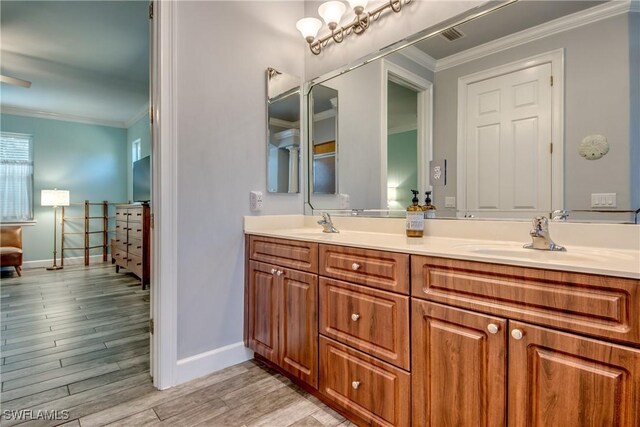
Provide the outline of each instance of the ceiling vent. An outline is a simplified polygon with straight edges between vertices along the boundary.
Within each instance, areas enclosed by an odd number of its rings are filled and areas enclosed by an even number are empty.
[[[441,34],[442,37],[451,42],[459,39],[465,36],[464,34],[454,27],[444,30]]]

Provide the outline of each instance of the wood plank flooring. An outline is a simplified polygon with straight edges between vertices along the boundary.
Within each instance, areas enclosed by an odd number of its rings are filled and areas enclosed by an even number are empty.
[[[56,272],[41,270],[25,270],[22,278],[2,278],[0,309],[1,359],[0,372],[2,384],[1,398],[2,414],[0,426],[150,426],[208,426],[215,427],[238,426],[298,427],[311,426],[354,426],[349,421],[275,371],[258,361],[248,361],[164,391],[154,390],[149,373],[149,342],[148,337],[149,291],[142,291],[138,280],[125,274],[117,274],[109,263],[88,267],[72,267]]]

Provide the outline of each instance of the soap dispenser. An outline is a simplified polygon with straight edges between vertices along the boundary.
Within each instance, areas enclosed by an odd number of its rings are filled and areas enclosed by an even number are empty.
[[[431,195],[431,191],[428,191],[424,194],[426,194],[425,204],[422,208],[424,212],[424,218],[427,219],[434,219],[436,216],[436,207],[432,204]]]
[[[424,213],[422,208],[419,204],[419,200],[418,197],[419,191],[415,190],[411,190],[413,194],[412,205],[408,206],[406,210],[406,233],[407,237],[423,237],[424,231]]]

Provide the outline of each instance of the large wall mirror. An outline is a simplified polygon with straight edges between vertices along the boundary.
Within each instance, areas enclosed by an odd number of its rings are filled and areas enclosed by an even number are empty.
[[[569,210],[569,220],[633,222],[640,204],[640,13],[635,3],[624,1],[533,1],[522,0],[484,6],[488,12],[472,19],[458,16],[456,25],[427,30],[432,34],[400,49],[392,48],[379,58],[317,78],[308,84],[310,101],[333,90],[333,153],[338,153],[333,191],[318,192],[313,153],[310,157],[308,201],[312,209],[345,209],[401,215],[411,198],[410,190],[431,191],[438,218],[527,218],[561,209]],[[309,117],[325,114],[327,106],[309,102]],[[315,152],[317,120],[311,120],[310,154]]]
[[[267,184],[268,192],[277,193],[299,193],[300,129],[300,113],[301,107],[300,92],[300,79],[269,67],[266,72],[267,92]]]

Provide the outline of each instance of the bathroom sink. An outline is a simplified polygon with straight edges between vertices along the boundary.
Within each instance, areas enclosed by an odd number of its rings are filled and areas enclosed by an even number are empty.
[[[526,249],[519,245],[511,243],[507,244],[497,243],[489,243],[487,244],[464,244],[456,245],[453,247],[472,253],[503,258],[515,258],[524,260],[545,261],[588,262],[596,263],[606,261],[616,261],[627,259],[632,259],[631,255],[619,251],[606,249],[595,249],[589,248],[569,249],[565,252],[561,251],[550,251]]]

